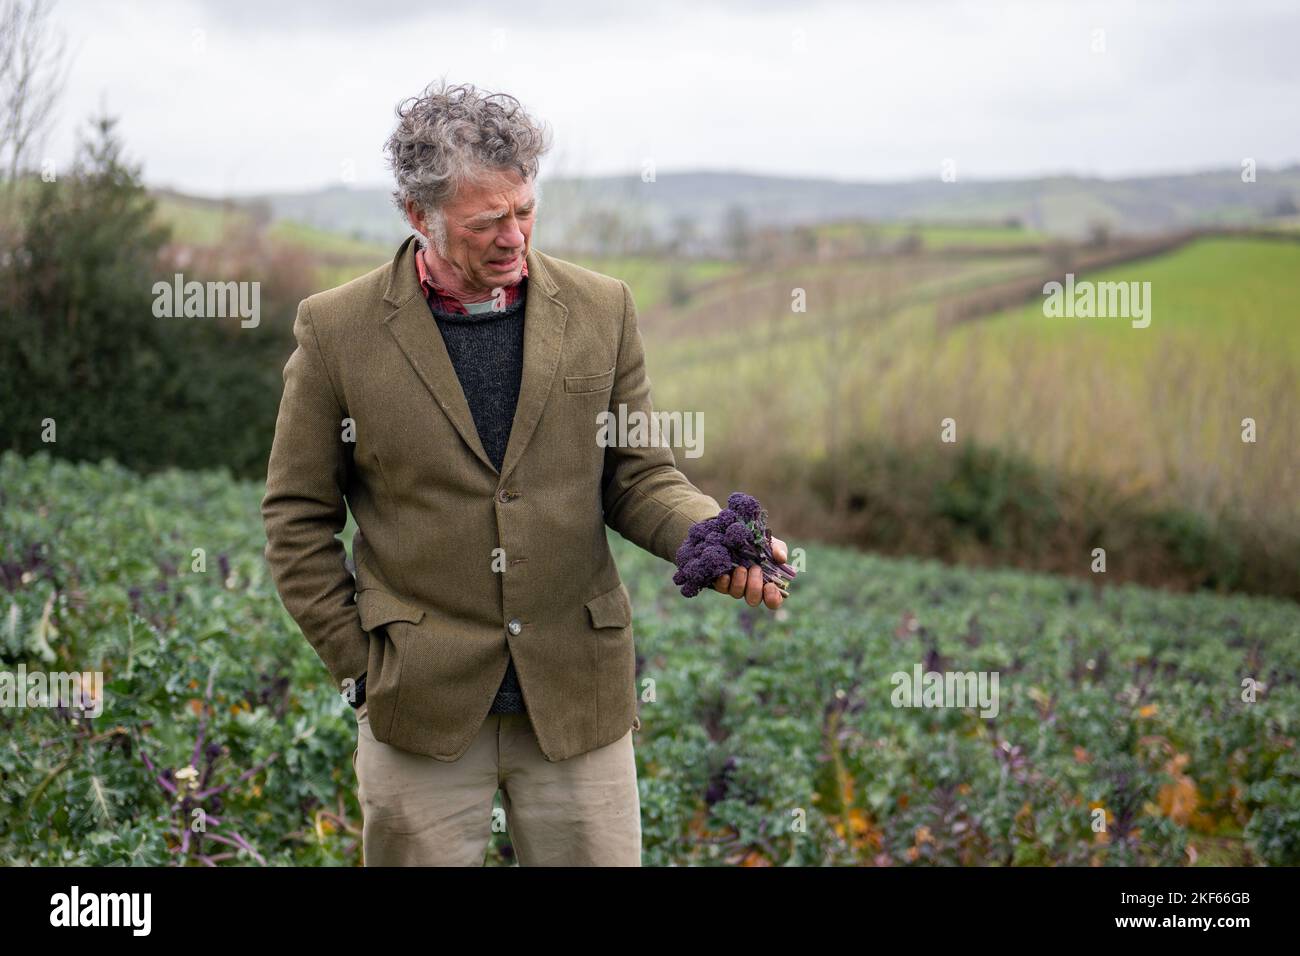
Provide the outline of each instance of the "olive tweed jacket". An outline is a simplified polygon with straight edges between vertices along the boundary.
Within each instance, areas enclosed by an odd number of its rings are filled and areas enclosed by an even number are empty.
[[[548,761],[563,760],[620,739],[637,718],[631,599],[607,544],[605,526],[669,562],[693,523],[716,515],[721,506],[680,474],[670,447],[602,447],[597,440],[597,412],[653,412],[636,309],[627,283],[531,249],[528,254],[529,289],[524,320],[524,363],[517,409],[500,471],[485,453],[450,358],[417,282],[414,237],[403,242],[390,263],[342,286],[310,296],[300,304],[294,326],[297,346],[287,363],[262,508],[267,537],[266,557],[280,597],[340,689],[364,672],[371,732],[383,743],[448,762],[462,756],[481,727],[512,656],[538,743]],[[349,506],[356,519],[353,578],[339,538]]]

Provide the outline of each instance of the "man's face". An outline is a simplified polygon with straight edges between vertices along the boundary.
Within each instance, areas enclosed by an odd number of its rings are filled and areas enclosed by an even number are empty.
[[[439,278],[463,294],[483,294],[499,287],[512,285],[520,279],[534,223],[535,201],[533,185],[515,172],[508,172],[463,185],[454,200],[443,207],[446,230],[446,250],[429,247],[429,260]],[[422,231],[428,232],[428,223],[421,220]]]

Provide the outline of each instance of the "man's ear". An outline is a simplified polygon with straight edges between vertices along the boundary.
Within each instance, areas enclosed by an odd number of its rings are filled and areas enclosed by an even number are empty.
[[[425,226],[423,213],[413,199],[407,199],[405,207],[408,220],[412,227],[422,234],[425,234]]]

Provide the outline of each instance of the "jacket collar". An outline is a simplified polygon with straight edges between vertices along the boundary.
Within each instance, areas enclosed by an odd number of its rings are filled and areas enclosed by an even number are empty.
[[[529,290],[525,305],[523,370],[517,407],[500,473],[495,468],[482,445],[459,380],[426,300],[421,293],[414,259],[418,246],[413,235],[404,241],[392,259],[384,300],[390,307],[383,322],[414,369],[471,450],[498,477],[503,487],[534,433],[555,376],[569,310],[558,297],[558,288],[545,267],[543,255],[531,246],[525,260],[529,276]]]

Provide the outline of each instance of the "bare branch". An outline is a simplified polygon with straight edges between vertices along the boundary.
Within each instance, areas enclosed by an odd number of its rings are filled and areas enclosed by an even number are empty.
[[[49,0],[0,0],[0,158],[11,194],[20,173],[27,171],[29,156],[44,144],[55,105],[66,81],[66,37],[52,29],[49,21],[52,6]]]

